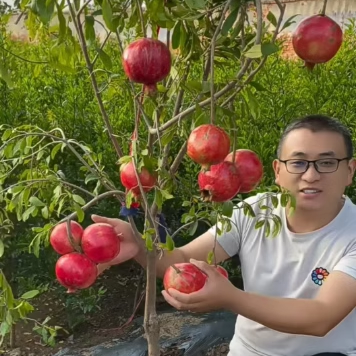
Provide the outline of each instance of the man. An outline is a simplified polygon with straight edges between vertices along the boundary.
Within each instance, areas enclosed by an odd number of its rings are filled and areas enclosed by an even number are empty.
[[[201,312],[224,308],[238,314],[235,330],[228,356],[269,356],[356,355],[356,207],[344,193],[345,187],[352,183],[355,167],[351,137],[347,129],[339,122],[328,117],[318,115],[302,118],[292,123],[284,132],[277,151],[277,158],[273,163],[276,183],[291,192],[296,197],[296,209],[292,215],[280,205],[272,211],[282,219],[281,233],[275,238],[264,238],[264,228],[255,230],[255,220],[244,215],[241,209],[236,209],[232,218],[234,222],[232,230],[219,237],[216,249],[216,259],[218,263],[238,254],[240,259],[245,291],[237,289],[211,266],[204,262],[214,243],[215,226],[188,244],[173,251],[157,261],[157,272],[160,277],[170,264],[191,261],[208,274],[207,284],[199,291],[189,295],[172,290],[162,292],[167,302],[177,309]],[[121,220],[93,216],[94,222],[110,222],[123,236],[122,250],[114,264],[133,258],[145,268],[145,251],[136,244],[129,225]],[[259,201],[273,208],[270,198],[263,193],[246,199],[257,215],[266,211],[259,208]]]

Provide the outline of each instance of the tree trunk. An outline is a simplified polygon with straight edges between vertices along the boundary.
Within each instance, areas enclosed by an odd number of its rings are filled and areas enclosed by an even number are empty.
[[[160,331],[160,327],[159,322],[156,311],[156,255],[157,251],[154,245],[152,251],[147,251],[147,265],[146,269],[147,273],[146,295],[145,306],[144,321],[144,325],[145,333],[147,338],[148,346],[148,356],[160,356],[159,337]]]

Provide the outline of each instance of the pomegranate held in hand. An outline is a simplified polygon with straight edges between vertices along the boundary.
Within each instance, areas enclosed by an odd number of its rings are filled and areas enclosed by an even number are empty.
[[[97,266],[88,258],[84,255],[76,252],[72,252],[62,256],[58,259],[55,267],[55,271],[56,277],[60,284],[67,288],[68,288],[68,293],[74,293],[78,289],[85,289],[90,287],[96,281],[97,275]]]
[[[141,83],[145,85],[145,89],[148,94],[154,94],[157,89],[156,83],[163,80],[170,73],[171,67],[171,54],[167,46],[162,42],[158,40],[150,38],[142,38],[134,41],[126,47],[123,53],[123,66],[125,73],[130,80],[137,83]]]
[[[164,275],[163,284],[166,291],[170,288],[175,289],[183,293],[188,294],[195,292],[199,290],[204,287],[207,277],[207,275],[196,266],[191,263],[177,263],[172,266],[168,267]]]
[[[133,163],[129,162],[121,166],[120,179],[123,186],[132,192],[134,196],[140,196],[140,188],[137,180]],[[144,166],[139,173],[139,178],[144,191],[147,192],[151,190],[155,185],[157,180],[157,176],[155,174],[151,174]]]
[[[227,133],[221,128],[212,124],[206,124],[199,126],[192,131],[187,142],[187,155],[195,162],[202,165],[203,169],[208,169],[212,165],[222,162],[230,150],[230,139]]]
[[[228,273],[225,268],[219,265],[217,265],[216,268],[219,273],[226,278],[228,278]]]
[[[83,233],[82,240],[82,249],[84,254],[92,261],[96,263],[102,263],[109,262],[119,254],[120,250],[120,240],[116,233],[114,229],[110,224],[104,223],[94,223],[86,228]]]
[[[318,63],[324,63],[332,59],[338,51],[343,41],[343,35],[341,27],[336,22],[326,15],[319,14],[311,16],[300,22],[300,23],[292,35],[292,44],[295,52],[301,59],[305,61],[305,66],[311,70]]]
[[[63,255],[75,251],[71,244],[67,231],[67,222],[63,222],[55,226],[50,235],[50,243],[52,247],[57,253]],[[81,238],[83,233],[83,229],[81,225],[75,221],[70,221],[71,232],[74,242],[80,245]]]
[[[211,166],[209,171],[201,171],[198,176],[198,184],[204,201],[222,202],[227,201],[233,198],[239,191],[241,183],[240,177],[237,169],[234,163],[225,161],[216,165]]]
[[[241,193],[247,193],[251,191],[259,184],[263,177],[263,165],[261,161],[256,153],[248,149],[240,149],[235,151],[235,163],[238,170],[239,178],[238,178],[241,185],[239,191]],[[225,158],[225,162],[226,161],[232,162],[233,156],[233,151]]]

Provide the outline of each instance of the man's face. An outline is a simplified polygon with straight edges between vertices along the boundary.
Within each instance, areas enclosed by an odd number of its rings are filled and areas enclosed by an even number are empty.
[[[355,168],[355,164],[354,160],[345,160],[340,162],[337,171],[330,173],[319,173],[315,168],[313,164],[310,164],[308,169],[305,173],[293,174],[287,171],[286,164],[275,160],[273,166],[275,173],[276,183],[282,187],[290,191],[296,198],[296,202],[298,209],[307,210],[323,210],[331,204],[337,204],[345,190],[345,187],[351,184]],[[285,139],[281,149],[280,160],[286,160],[293,159],[297,160],[293,164],[292,169],[295,169],[303,165],[303,162],[298,160],[312,160],[334,158],[341,159],[347,157],[346,146],[342,135],[334,132],[323,131],[321,132],[313,132],[307,129],[296,129],[289,133]],[[323,166],[328,167],[329,161],[325,160]]]

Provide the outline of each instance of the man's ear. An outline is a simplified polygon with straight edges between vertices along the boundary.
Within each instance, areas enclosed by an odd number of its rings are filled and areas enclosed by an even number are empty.
[[[275,183],[278,184],[279,184],[279,179],[280,165],[280,161],[276,159],[273,162],[273,168],[275,175]]]
[[[356,168],[356,161],[353,157],[349,162],[348,168],[349,168],[348,185],[348,186],[352,184],[352,183]]]

